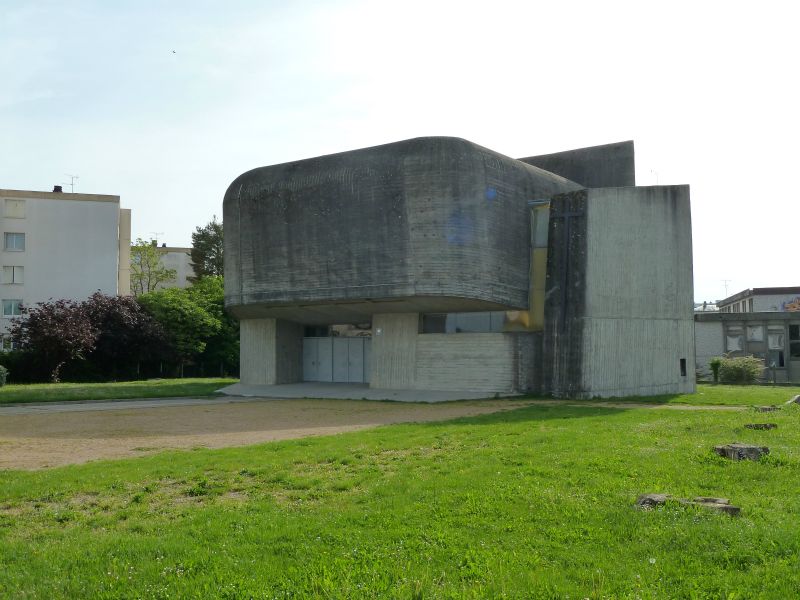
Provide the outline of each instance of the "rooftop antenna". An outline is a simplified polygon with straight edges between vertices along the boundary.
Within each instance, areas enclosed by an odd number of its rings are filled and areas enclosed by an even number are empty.
[[[650,170],[650,171],[655,177],[656,181],[656,185],[659,185],[659,176],[657,171],[653,169]]]
[[[148,233],[150,233],[152,237],[151,236],[151,241],[158,241],[159,237],[163,235],[164,233],[165,232],[160,232],[152,231]]]
[[[68,183],[65,182],[64,185],[69,185],[71,188],[71,193],[74,193],[75,181],[75,180],[79,179],[79,176],[75,175],[66,174],[66,176],[70,178],[70,182]]]
[[[729,297],[728,296],[728,285],[731,281],[732,280],[724,279],[722,281],[724,285],[725,289],[725,298]]]

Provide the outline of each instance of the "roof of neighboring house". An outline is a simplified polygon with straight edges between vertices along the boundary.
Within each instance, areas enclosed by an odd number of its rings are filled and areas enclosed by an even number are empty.
[[[717,301],[718,306],[726,305],[752,296],[763,295],[800,294],[800,286],[795,286],[791,287],[776,287],[754,288],[747,289],[721,300]]]

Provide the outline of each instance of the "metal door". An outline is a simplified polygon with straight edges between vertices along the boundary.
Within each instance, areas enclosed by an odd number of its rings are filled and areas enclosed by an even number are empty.
[[[318,338],[303,338],[303,381],[318,381],[319,376],[318,359]]]
[[[333,381],[333,340],[336,338],[327,337],[323,338],[318,338],[318,377],[317,381],[329,382]]]
[[[333,382],[350,382],[348,369],[349,357],[350,338],[336,337],[331,339],[333,340]]]
[[[371,368],[371,338],[364,338],[363,359],[363,380],[366,384],[370,382]]]
[[[348,381],[360,383],[364,381],[364,338],[348,338]]]

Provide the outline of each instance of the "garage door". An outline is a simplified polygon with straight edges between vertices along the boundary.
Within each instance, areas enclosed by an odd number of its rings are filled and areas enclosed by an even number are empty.
[[[369,383],[369,364],[371,339],[362,337],[305,337],[303,341],[303,381],[349,382],[364,383]]]

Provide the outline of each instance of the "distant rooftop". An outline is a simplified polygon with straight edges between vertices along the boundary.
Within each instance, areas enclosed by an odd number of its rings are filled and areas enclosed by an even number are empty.
[[[794,286],[792,287],[775,287],[753,288],[747,289],[721,300],[716,301],[718,306],[724,306],[729,304],[752,296],[767,295],[773,295],[796,294],[800,295],[800,286]]]
[[[8,189],[0,189],[0,196],[7,198],[30,199],[64,200],[81,201],[108,202],[120,203],[120,196],[116,195],[78,193],[55,191],[50,192],[44,191],[18,190]]]

